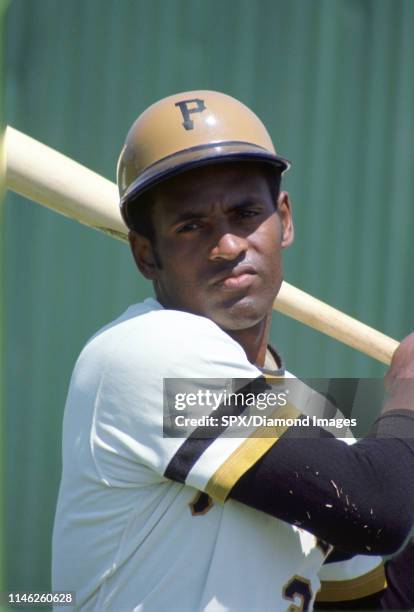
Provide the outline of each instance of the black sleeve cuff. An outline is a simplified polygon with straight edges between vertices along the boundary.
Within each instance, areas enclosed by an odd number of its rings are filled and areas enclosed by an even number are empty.
[[[377,418],[372,427],[369,435],[372,437],[386,437],[414,439],[414,411],[410,410],[390,410]]]

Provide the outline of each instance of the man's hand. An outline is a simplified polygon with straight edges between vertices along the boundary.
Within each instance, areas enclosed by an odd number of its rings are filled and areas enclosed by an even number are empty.
[[[396,350],[393,356],[390,367],[385,376],[385,385],[387,393],[387,398],[382,411],[384,413],[390,410],[410,410],[414,411],[414,331],[404,339]]]

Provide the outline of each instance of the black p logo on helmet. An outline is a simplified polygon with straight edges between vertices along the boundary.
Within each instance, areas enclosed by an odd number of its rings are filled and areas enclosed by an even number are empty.
[[[179,107],[182,114],[184,120],[182,125],[186,130],[190,130],[194,128],[194,122],[190,118],[190,114],[195,113],[200,113],[206,109],[204,102],[204,100],[197,98],[192,99],[180,101],[175,103],[175,106]],[[190,108],[188,104],[195,103],[196,107]]]

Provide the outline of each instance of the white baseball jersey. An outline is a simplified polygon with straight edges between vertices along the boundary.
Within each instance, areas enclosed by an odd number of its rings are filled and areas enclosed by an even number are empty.
[[[307,532],[226,497],[239,478],[276,442],[284,429],[276,431],[273,438],[218,438],[198,441],[163,436],[163,378],[256,378],[263,373],[248,361],[242,347],[210,320],[187,313],[163,309],[153,298],[130,307],[122,316],[99,332],[89,341],[77,361],[70,384],[63,423],[63,468],[53,536],[53,589],[76,591],[76,606],[83,610],[123,612],[132,610],[193,612],[200,611],[282,611],[295,603],[297,610],[310,609],[323,580],[326,601],[344,599],[356,587],[359,597],[374,592],[383,586],[384,575],[379,558],[360,556],[346,562],[333,563],[321,569],[328,550]],[[165,478],[166,469],[180,473],[181,483]]]

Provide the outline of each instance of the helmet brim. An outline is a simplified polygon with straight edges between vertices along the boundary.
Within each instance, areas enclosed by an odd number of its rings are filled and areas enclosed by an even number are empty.
[[[177,152],[158,161],[147,168],[140,175],[129,187],[120,200],[121,213],[125,222],[129,226],[127,209],[129,203],[135,200],[146,191],[163,181],[192,169],[213,164],[239,161],[244,162],[262,162],[277,167],[282,174],[291,167],[291,163],[286,159],[254,144],[241,142],[219,142],[190,148]]]

